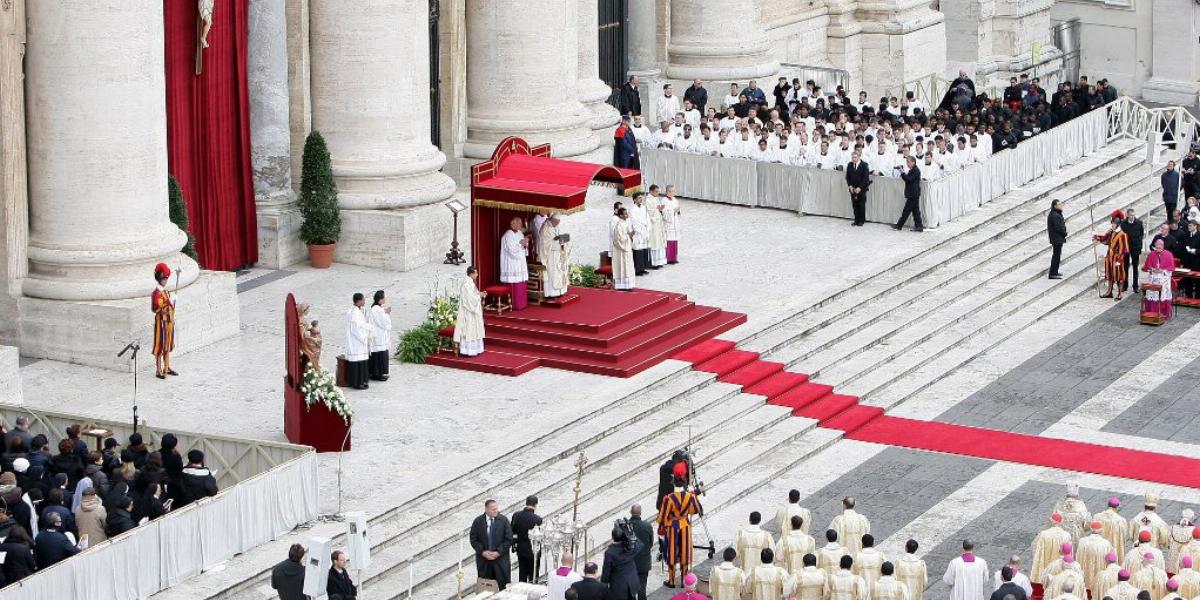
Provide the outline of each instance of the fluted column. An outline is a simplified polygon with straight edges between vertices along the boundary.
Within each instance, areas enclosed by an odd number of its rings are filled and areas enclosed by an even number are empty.
[[[578,27],[576,3],[562,0],[467,0],[468,59],[467,64],[468,139],[463,151],[467,157],[485,158],[490,156],[497,142],[509,135],[520,135],[533,144],[552,143],[554,156],[569,157],[586,155],[596,150],[597,143],[590,126],[591,114],[580,102],[577,89],[578,59]]]
[[[740,80],[770,76],[779,72],[780,64],[768,55],[768,42],[760,20],[758,0],[671,0],[667,75],[670,79],[685,80]]]
[[[1193,41],[1199,34],[1196,15],[1200,8],[1196,3],[1185,0],[1155,0],[1153,4],[1152,77],[1143,84],[1142,95],[1147,100],[1188,106],[1196,104],[1200,90],[1200,50]]]
[[[312,127],[324,135],[330,154],[343,210],[388,209],[418,206],[447,199],[455,189],[452,179],[439,171],[447,158],[430,140],[428,0],[320,0],[310,3]]]
[[[161,261],[183,269],[182,285],[186,286],[199,275],[196,264],[179,253],[187,237],[168,218],[163,3],[159,0],[76,0],[27,3],[26,108],[30,210],[29,275],[22,288],[26,296],[62,300],[112,300],[146,295],[154,288],[153,266]]]
[[[641,77],[654,77],[660,72],[657,54],[658,39],[657,22],[657,6],[654,0],[628,2],[627,39],[630,74],[635,74]]]
[[[572,0],[577,4],[578,40],[578,78],[577,83],[580,101],[587,107],[591,115],[590,125],[598,145],[610,147],[614,144],[612,135],[620,119],[618,110],[606,102],[613,91],[599,76],[599,20],[597,0]]]
[[[251,154],[258,227],[259,261],[264,266],[278,268],[303,258],[303,248],[297,236],[300,222],[292,186],[291,159],[290,104],[289,94],[286,0],[248,0],[248,39],[247,72],[249,92],[251,135]]]

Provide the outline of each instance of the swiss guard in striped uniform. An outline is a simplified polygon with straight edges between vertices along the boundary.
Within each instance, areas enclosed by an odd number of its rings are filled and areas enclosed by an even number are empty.
[[[156,377],[163,379],[168,375],[179,375],[170,366],[170,354],[174,347],[175,305],[166,285],[170,278],[171,272],[168,266],[162,262],[155,266],[155,278],[157,285],[151,296],[151,309],[154,314],[153,341],[152,353],[155,357],[156,365]]]
[[[1126,283],[1127,274],[1125,268],[1125,258],[1130,253],[1129,238],[1122,228],[1121,223],[1125,218],[1124,212],[1118,209],[1111,216],[1111,230],[1106,233],[1092,236],[1094,241],[1107,245],[1107,252],[1104,263],[1104,275],[1108,285],[1107,291],[1100,298],[1112,298],[1115,287],[1116,293],[1116,300],[1121,301]]]
[[[668,573],[668,578],[664,585],[672,588],[676,587],[676,566],[678,566],[681,578],[691,571],[693,552],[693,545],[690,519],[690,515],[703,514],[703,510],[698,498],[695,494],[686,490],[684,479],[677,477],[674,481],[674,491],[664,497],[658,516],[659,534],[662,539],[661,546],[664,550]]]

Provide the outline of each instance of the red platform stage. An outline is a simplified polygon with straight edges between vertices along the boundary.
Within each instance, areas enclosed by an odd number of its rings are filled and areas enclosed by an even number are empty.
[[[426,360],[428,364],[513,376],[519,375],[539,366],[628,378],[697,343],[710,339],[746,321],[746,316],[696,304],[680,294],[643,290],[628,292],[572,287],[569,294],[578,296],[578,300],[558,307],[538,306],[497,316],[489,313],[485,318],[485,353],[475,357],[464,357],[445,352],[432,355]]]

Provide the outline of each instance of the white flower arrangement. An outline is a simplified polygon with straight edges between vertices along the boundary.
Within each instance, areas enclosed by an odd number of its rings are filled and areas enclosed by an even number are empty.
[[[311,406],[320,402],[330,410],[337,413],[349,425],[354,412],[340,388],[336,386],[334,375],[328,371],[314,368],[310,363],[306,367],[300,389],[304,396],[307,408],[311,411]]]

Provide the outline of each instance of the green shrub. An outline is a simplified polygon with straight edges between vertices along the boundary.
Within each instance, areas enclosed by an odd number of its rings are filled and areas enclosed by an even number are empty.
[[[307,137],[303,151],[301,187],[299,204],[303,220],[300,233],[303,243],[320,245],[336,243],[340,235],[341,224],[337,201],[337,189],[332,170],[330,155],[323,138],[318,131],[312,131]]]
[[[596,267],[591,265],[577,264],[572,264],[570,270],[569,285],[578,287],[597,288],[603,284],[604,279],[595,273]]]
[[[194,238],[190,230],[185,198],[176,178],[169,175],[168,187],[169,216],[171,221],[186,234],[187,240],[181,252],[194,260],[198,260],[198,256],[194,248]]]
[[[438,329],[430,323],[426,323],[403,332],[395,355],[401,362],[423,364],[428,356],[436,352],[438,344]]]

